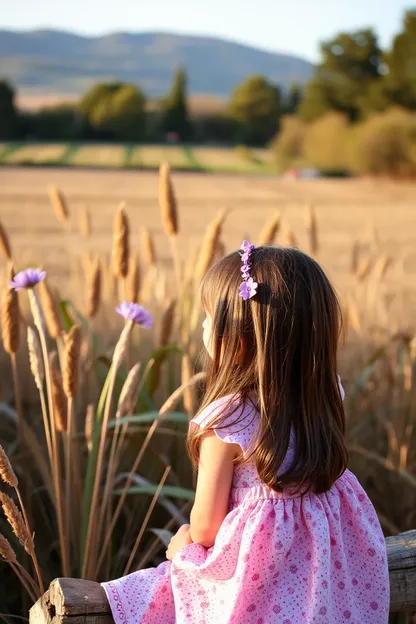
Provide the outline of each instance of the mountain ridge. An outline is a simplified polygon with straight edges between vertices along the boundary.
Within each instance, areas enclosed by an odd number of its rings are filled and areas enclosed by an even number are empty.
[[[165,32],[116,32],[103,35],[86,36],[74,32],[51,29],[41,29],[26,31],[17,31],[2,29],[0,33],[0,76],[10,80],[19,91],[43,93],[47,92],[81,94],[98,81],[117,80],[131,82],[139,85],[149,97],[158,97],[168,90],[174,72],[180,65],[186,68],[189,79],[189,90],[192,95],[206,94],[218,97],[227,97],[235,86],[250,74],[261,74],[286,89],[294,81],[302,84],[309,79],[313,71],[313,65],[308,61],[294,55],[263,50],[242,43],[211,36],[188,35]]]

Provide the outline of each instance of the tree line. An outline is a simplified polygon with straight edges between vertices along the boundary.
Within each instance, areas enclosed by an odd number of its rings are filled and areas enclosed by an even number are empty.
[[[132,142],[141,141],[156,142],[170,140],[256,145],[272,144],[276,150],[279,139],[291,144],[286,153],[296,152],[297,135],[305,135],[305,124],[310,125],[330,114],[341,115],[347,124],[361,124],[373,114],[381,114],[394,106],[409,111],[416,111],[416,8],[405,13],[401,31],[394,37],[390,49],[382,51],[374,30],[367,29],[349,33],[341,33],[332,39],[321,44],[321,59],[310,82],[303,89],[295,83],[286,91],[262,76],[251,76],[235,87],[222,112],[194,114],[190,113],[186,71],[181,67],[175,74],[171,88],[166,97],[149,107],[145,95],[137,85],[116,82],[96,84],[82,97],[77,105],[49,108],[30,113],[17,110],[12,86],[6,81],[0,82],[0,139],[72,140],[102,140]],[[298,123],[286,119],[295,115]]]

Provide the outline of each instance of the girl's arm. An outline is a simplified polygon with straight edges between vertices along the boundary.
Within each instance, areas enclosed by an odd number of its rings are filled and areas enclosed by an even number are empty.
[[[197,485],[195,499],[190,518],[190,536],[193,542],[197,542],[208,548],[214,544],[216,536],[222,523],[228,512],[229,498],[234,467],[234,460],[241,451],[240,445],[227,443],[219,439],[213,431],[209,431],[201,438]]]

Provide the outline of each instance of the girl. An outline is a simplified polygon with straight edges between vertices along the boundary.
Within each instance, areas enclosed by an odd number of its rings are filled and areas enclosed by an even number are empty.
[[[210,268],[202,283],[202,300],[205,311],[204,342],[210,357],[206,395],[200,412],[191,422],[187,440],[190,456],[198,467],[198,483],[189,525],[182,526],[172,539],[166,554],[169,560],[154,568],[139,571],[104,585],[116,624],[338,624],[387,624],[389,606],[389,582],[384,538],[373,507],[354,475],[348,471],[342,390],[336,374],[337,347],[340,330],[340,313],[336,295],[324,272],[313,259],[294,249],[264,247],[256,248],[245,241],[241,253],[234,252]]]

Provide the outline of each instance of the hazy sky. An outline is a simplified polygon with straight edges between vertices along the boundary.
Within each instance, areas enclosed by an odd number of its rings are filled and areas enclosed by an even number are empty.
[[[331,37],[338,31],[371,26],[375,28],[383,45],[388,45],[393,35],[398,30],[405,9],[416,5],[414,0],[294,0],[189,0],[0,0],[0,28],[27,29],[48,27],[74,31],[85,34],[98,34],[122,30],[131,32],[155,30],[219,36],[271,50],[294,53],[314,61],[319,57],[319,41]]]

